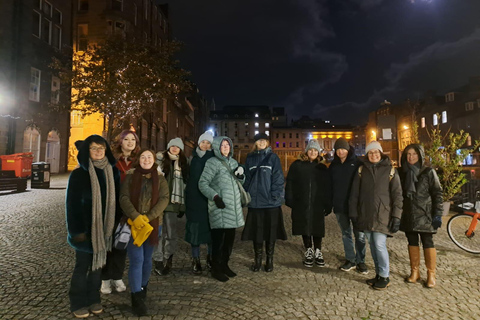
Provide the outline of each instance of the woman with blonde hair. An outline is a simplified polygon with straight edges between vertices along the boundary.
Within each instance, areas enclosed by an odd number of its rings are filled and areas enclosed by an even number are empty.
[[[321,161],[323,160],[320,154],[322,150],[317,140],[309,140],[304,154],[291,165],[287,176],[286,191],[285,197],[286,201],[286,205],[292,208],[292,235],[302,235],[305,250],[303,263],[305,267],[313,267],[315,263],[318,267],[325,267],[325,262],[321,250],[322,240],[325,235],[325,216],[329,214],[332,208],[331,199],[331,185],[330,176],[325,165]]]

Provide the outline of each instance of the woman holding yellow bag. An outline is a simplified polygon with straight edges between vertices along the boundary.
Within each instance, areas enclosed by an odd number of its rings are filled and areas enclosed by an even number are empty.
[[[157,164],[155,164],[155,152],[145,149],[140,152],[134,171],[129,171],[121,188],[120,197],[120,204],[125,214],[129,219],[128,223],[132,226],[132,238],[129,243],[127,249],[130,264],[128,273],[129,283],[131,290],[131,296],[133,312],[139,316],[147,315],[147,308],[145,304],[148,283],[152,266],[152,260],[153,248],[158,242],[158,230],[162,223],[163,219],[163,212],[169,202],[169,191],[167,182],[163,176],[157,170]]]

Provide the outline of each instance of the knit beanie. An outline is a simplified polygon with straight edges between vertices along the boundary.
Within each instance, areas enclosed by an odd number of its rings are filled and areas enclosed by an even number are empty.
[[[309,149],[316,149],[320,154],[322,150],[317,140],[313,139],[309,141],[305,150],[305,152],[308,152]]]
[[[377,149],[382,153],[383,153],[383,150],[381,144],[377,141],[373,141],[369,144],[368,144],[365,150],[365,154],[369,154],[367,153],[372,150]]]
[[[350,150],[350,146],[346,140],[342,137],[341,137],[337,139],[334,145],[334,149],[336,150],[341,149]]]
[[[177,137],[175,138],[170,140],[167,146],[167,150],[171,149],[170,148],[170,147],[175,146],[179,147],[183,152],[184,148],[184,144],[181,138]]]
[[[213,136],[211,132],[209,131],[204,132],[201,136],[200,136],[198,140],[198,142],[199,146],[201,142],[205,140],[209,141],[211,144],[213,141]]]
[[[255,142],[262,139],[267,140],[269,140],[269,137],[264,133],[259,133],[254,136],[254,140]]]

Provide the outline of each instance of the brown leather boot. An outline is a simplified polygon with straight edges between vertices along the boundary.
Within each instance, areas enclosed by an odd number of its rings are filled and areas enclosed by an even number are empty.
[[[427,288],[433,288],[436,284],[435,272],[436,268],[436,249],[434,248],[426,248],[428,249],[424,249],[425,262],[427,269],[427,280],[425,284]]]
[[[406,282],[411,283],[416,283],[420,278],[419,268],[420,264],[420,250],[419,246],[408,246],[409,257],[410,259],[411,273],[409,277],[405,279]]]

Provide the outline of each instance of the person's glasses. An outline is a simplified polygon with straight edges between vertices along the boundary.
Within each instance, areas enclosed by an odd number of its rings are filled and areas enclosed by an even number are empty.
[[[370,151],[369,154],[372,155],[379,155],[380,153],[380,151]]]
[[[94,152],[101,151],[105,151],[106,148],[104,147],[90,147],[90,150]]]

